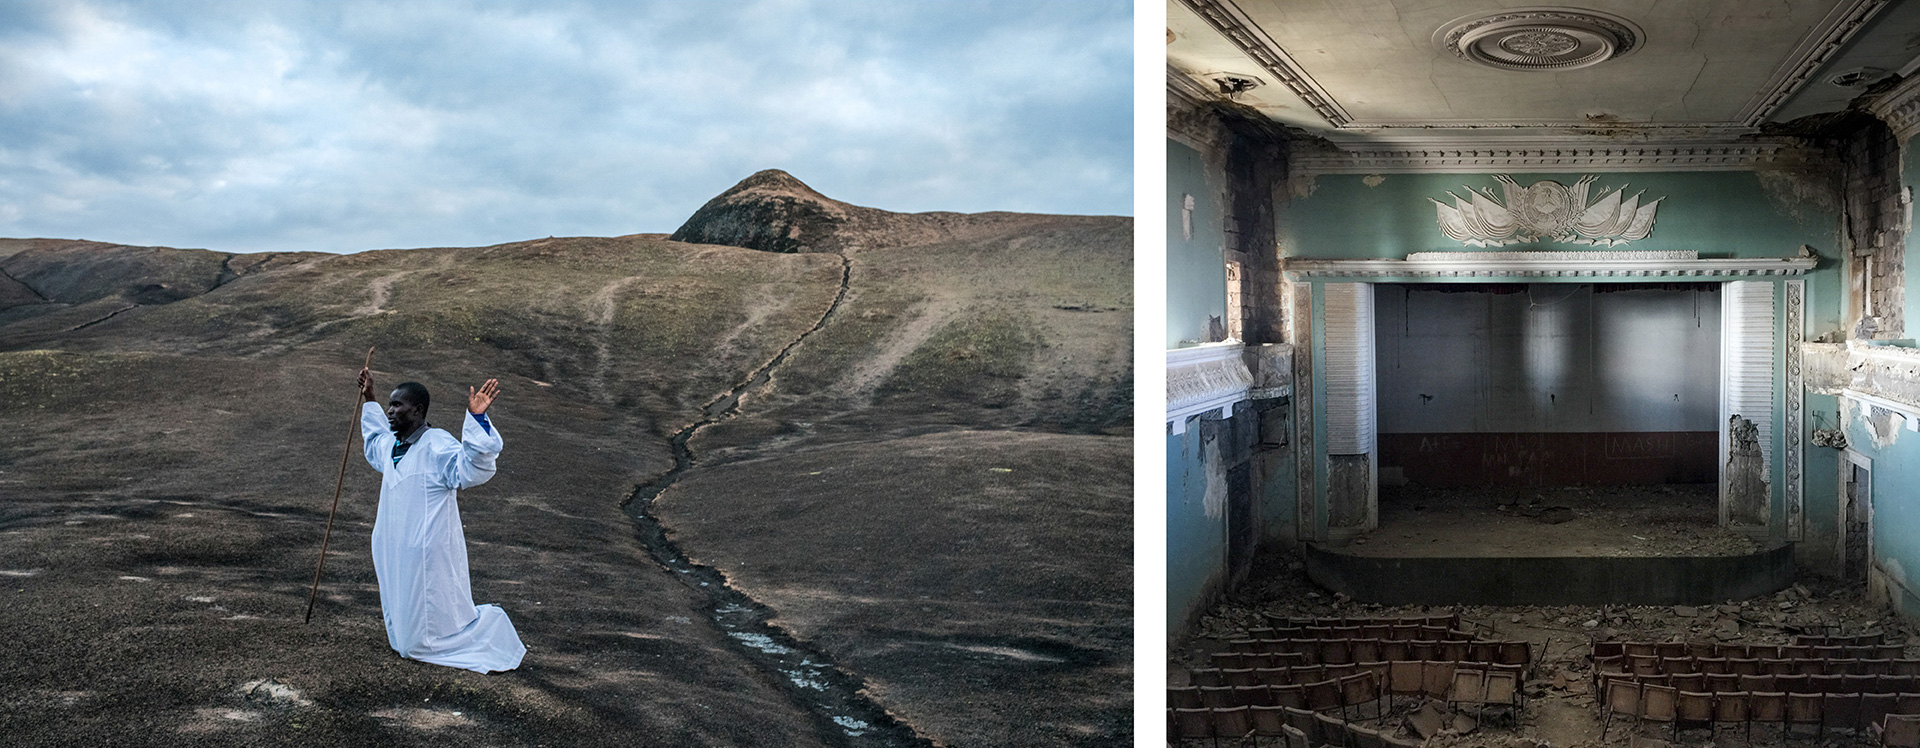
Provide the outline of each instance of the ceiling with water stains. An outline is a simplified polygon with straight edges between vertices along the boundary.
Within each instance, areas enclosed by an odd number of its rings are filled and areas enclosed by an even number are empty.
[[[1493,137],[1596,130],[1650,140],[1752,132],[1766,125],[1842,109],[1877,83],[1920,69],[1920,0],[1590,0],[1578,6],[1541,7],[1486,0],[1168,0],[1168,83],[1196,95],[1233,99],[1279,122],[1341,140]],[[1535,61],[1545,69],[1510,69],[1477,63],[1478,49],[1521,62]]]

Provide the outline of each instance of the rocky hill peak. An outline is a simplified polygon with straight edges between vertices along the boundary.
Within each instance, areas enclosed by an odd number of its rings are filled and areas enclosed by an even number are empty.
[[[675,241],[735,246],[777,252],[823,251],[830,235],[847,223],[854,213],[865,210],[826,197],[791,175],[779,169],[768,169],[753,174],[706,203],[669,238]]]

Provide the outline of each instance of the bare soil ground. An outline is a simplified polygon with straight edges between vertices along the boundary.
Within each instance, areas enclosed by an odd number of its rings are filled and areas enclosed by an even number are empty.
[[[839,295],[846,262],[833,252],[789,254],[639,236],[534,240],[495,247],[250,255],[51,240],[0,241],[0,564],[0,737],[11,745],[849,745],[851,730],[806,706],[713,621],[707,594],[649,557],[621,503],[676,462],[670,436],[821,321]],[[1127,334],[1130,224],[1119,218],[936,214],[898,219],[944,237],[922,266],[884,256],[894,215],[862,208],[864,264],[840,309],[730,415],[661,503],[688,556],[723,568],[778,616],[924,740],[944,745],[1112,744],[1129,742],[1130,485],[1124,429],[1129,382],[1106,357],[1064,361],[1048,352],[1092,346],[1126,361]],[[507,445],[497,478],[460,496],[477,600],[504,606],[530,650],[520,670],[487,676],[404,660],[386,647],[368,549],[377,480],[353,455],[313,624],[300,623],[340,452],[358,405],[350,382],[370,344],[379,387],[418,379],[436,395],[429,422],[449,422],[461,387],[498,376],[505,391],[492,412]],[[927,340],[888,348],[944,258],[962,260],[972,247],[1000,266],[993,296],[927,311]],[[845,383],[856,369],[869,380],[932,383],[891,402]],[[1035,394],[1036,381],[1064,387],[1086,373],[1099,395],[1085,401]],[[1066,297],[1096,296],[1107,312],[1054,310]],[[802,465],[848,482],[791,487]],[[1054,237],[1023,255],[1021,233]],[[962,300],[986,287],[983,281],[946,290]],[[814,510],[766,498],[787,489]]]
[[[1747,535],[1718,527],[1715,487],[1711,485],[1443,489],[1412,487],[1381,487],[1379,528],[1342,547],[1344,553],[1379,557],[1601,556],[1740,555],[1761,550]]]
[[[1189,639],[1174,644],[1169,665],[1169,686],[1186,685],[1191,668],[1204,666],[1209,655],[1245,629],[1262,624],[1262,613],[1298,617],[1396,617],[1454,611],[1483,637],[1530,641],[1537,659],[1525,687],[1528,697],[1524,709],[1461,710],[1469,719],[1432,737],[1427,746],[1487,748],[1598,748],[1602,746],[1655,745],[1675,739],[1669,724],[1635,725],[1630,718],[1616,719],[1601,740],[1602,724],[1590,685],[1592,641],[1710,641],[1785,644],[1797,633],[1851,634],[1881,631],[1893,642],[1908,642],[1907,657],[1920,656],[1914,630],[1887,611],[1864,605],[1863,590],[1809,578],[1773,596],[1709,606],[1459,606],[1451,608],[1362,604],[1318,588],[1306,579],[1299,558],[1280,551],[1259,558],[1249,580],[1206,615]],[[1818,740],[1813,729],[1804,726],[1785,736],[1777,726],[1755,725],[1751,745],[1794,745],[1854,748],[1879,745],[1871,736],[1831,730]],[[1407,717],[1422,704],[1402,696],[1378,718],[1366,707],[1360,723],[1411,736]],[[1749,745],[1743,728],[1726,726],[1716,733],[1703,727],[1680,731],[1677,742],[1692,746]]]
[[[734,582],[780,612],[779,623],[855,670],[870,673],[869,688],[908,721],[960,745],[1107,745],[1130,729],[1131,560],[1132,501],[1124,437],[959,430],[871,443],[839,444],[738,463],[684,480],[658,509],[677,537]],[[1038,675],[1047,686],[1042,692],[1028,684]],[[963,711],[939,705],[969,703]]]

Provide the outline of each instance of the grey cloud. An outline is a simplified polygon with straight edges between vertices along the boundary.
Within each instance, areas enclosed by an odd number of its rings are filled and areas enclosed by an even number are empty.
[[[759,168],[784,168],[837,199],[889,209],[1127,214],[1131,209],[1131,3],[1074,3],[915,2],[599,3],[265,3],[206,0],[190,3],[46,2],[0,7],[0,235],[65,237],[249,251],[483,244],[542,236],[670,231],[706,199]]]

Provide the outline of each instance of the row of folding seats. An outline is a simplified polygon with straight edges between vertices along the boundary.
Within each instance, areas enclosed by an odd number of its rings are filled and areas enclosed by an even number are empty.
[[[1634,716],[1638,721],[1672,722],[1676,736],[1681,723],[1707,724],[1714,728],[1725,722],[1745,722],[1750,732],[1752,723],[1779,723],[1787,727],[1798,725],[1816,725],[1823,738],[1825,729],[1834,728],[1864,731],[1888,714],[1920,713],[1920,694],[1870,693],[1707,692],[1683,691],[1672,687],[1611,680],[1600,702],[1604,716],[1602,741],[1614,715]]]
[[[1621,672],[1642,675],[1673,673],[1809,675],[1825,674],[1920,675],[1920,659],[1755,659],[1700,657],[1668,657],[1633,655],[1617,656],[1595,660],[1595,672]]]
[[[1196,686],[1168,689],[1168,705],[1177,708],[1210,708],[1255,705],[1268,706],[1289,706],[1316,711],[1345,708],[1375,701],[1379,696],[1382,684],[1372,670],[1363,670],[1343,677],[1314,682],[1273,685]]]
[[[1345,677],[1363,670],[1375,671],[1377,677],[1384,678],[1387,662],[1375,663],[1352,663],[1336,665],[1305,665],[1264,668],[1199,668],[1191,671],[1192,684],[1196,686],[1274,685],[1301,684]]]
[[[1648,685],[1669,686],[1680,690],[1715,692],[1752,691],[1800,693],[1835,693],[1858,692],[1891,693],[1920,692],[1920,675],[1775,675],[1771,674],[1749,675],[1686,673],[1649,675],[1615,674],[1601,675],[1602,692],[1610,682],[1623,680]]]
[[[1596,660],[1624,655],[1675,657],[1710,657],[1748,659],[1897,659],[1904,656],[1904,646],[1884,644],[1824,645],[1754,645],[1693,642],[1594,642],[1592,655]]]
[[[1455,671],[1452,684],[1444,698],[1451,704],[1506,705],[1518,705],[1522,697],[1519,673],[1510,671],[1484,670],[1462,668]]]
[[[1169,745],[1179,745],[1183,740],[1232,741],[1266,738],[1278,739],[1288,748],[1313,748],[1321,746],[1339,746],[1345,748],[1418,748],[1423,743],[1416,739],[1400,738],[1391,731],[1382,731],[1354,724],[1325,713],[1289,707],[1249,706],[1218,708],[1168,708]]]
[[[1532,660],[1530,643],[1525,641],[1404,641],[1369,639],[1241,639],[1228,642],[1229,652],[1244,655],[1273,654],[1300,656],[1308,664],[1341,664],[1353,662],[1439,660],[1469,662],[1491,662],[1503,664],[1529,664]],[[1215,653],[1215,665],[1226,666],[1219,661],[1220,653]],[[1276,663],[1264,666],[1280,666]]]
[[[1309,663],[1307,655],[1300,653],[1284,653],[1227,651],[1214,653],[1210,657],[1210,667],[1217,669],[1267,669],[1312,666],[1322,666],[1318,663]]]
[[[1524,677],[1524,666],[1489,663],[1456,663],[1448,661],[1389,661],[1340,665],[1245,669],[1202,668],[1191,670],[1192,687],[1275,686],[1291,686],[1347,677],[1362,671],[1371,671],[1385,692],[1391,691],[1397,695],[1424,693],[1437,697],[1443,696],[1455,670],[1494,670],[1513,673],[1517,679]],[[1389,682],[1397,682],[1398,686],[1389,686]]]
[[[1338,709],[1343,716],[1351,708],[1380,699],[1380,683],[1369,670],[1349,677],[1314,683],[1295,683],[1273,687],[1186,687],[1182,689],[1167,689],[1167,706],[1181,710],[1214,710],[1236,706],[1286,706],[1310,712],[1327,712]]]
[[[1383,694],[1389,696],[1423,696],[1452,701],[1471,701],[1475,703],[1517,703],[1521,695],[1518,687],[1523,677],[1523,667],[1518,665],[1476,664],[1433,661],[1416,662],[1403,661],[1388,663],[1388,674],[1383,683]]]
[[[1476,639],[1473,632],[1439,626],[1410,624],[1322,627],[1318,626],[1253,628],[1247,630],[1242,638],[1259,639],[1328,639],[1443,640],[1472,641]]]
[[[1884,633],[1871,633],[1846,636],[1842,635],[1797,635],[1793,637],[1793,645],[1816,646],[1875,646],[1885,644]]]
[[[1262,616],[1276,627],[1309,627],[1396,626],[1406,625],[1433,626],[1451,629],[1459,627],[1461,620],[1457,613],[1396,617],[1295,617],[1271,613],[1267,613]]]

